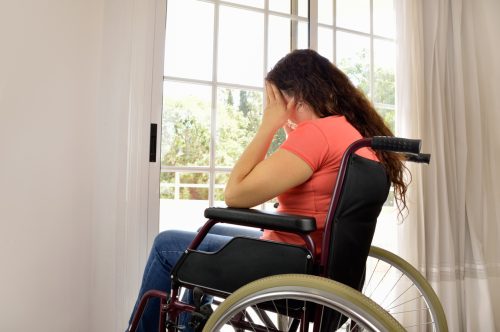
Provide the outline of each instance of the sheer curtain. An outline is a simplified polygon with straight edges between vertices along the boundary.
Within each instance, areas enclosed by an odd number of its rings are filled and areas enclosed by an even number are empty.
[[[411,166],[413,178],[409,200],[410,216],[400,227],[400,253],[421,270],[436,290],[443,304],[451,331],[500,331],[500,182],[496,172],[500,163],[500,130],[496,128],[500,118],[500,45],[498,38],[500,27],[500,2],[493,0],[396,0],[398,52],[397,77],[397,107],[399,114],[397,122],[399,132],[406,137],[423,138],[423,151],[432,153],[431,165]]]

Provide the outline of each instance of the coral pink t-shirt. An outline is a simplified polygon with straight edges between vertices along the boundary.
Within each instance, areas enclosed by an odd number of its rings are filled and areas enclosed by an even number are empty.
[[[278,211],[293,214],[316,217],[317,230],[311,235],[319,252],[320,248],[325,221],[343,154],[349,145],[363,136],[342,116],[330,116],[303,122],[293,131],[289,135],[280,148],[292,152],[306,162],[313,171],[312,176],[304,183],[283,193],[277,197],[279,204]],[[304,245],[304,241],[297,235],[276,231],[265,230],[262,238],[276,241]],[[371,160],[378,160],[373,151],[367,148],[362,148],[355,153]]]

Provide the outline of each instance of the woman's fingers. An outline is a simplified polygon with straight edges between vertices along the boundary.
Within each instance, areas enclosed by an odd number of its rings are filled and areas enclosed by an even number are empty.
[[[276,100],[275,99],[274,94],[274,92],[272,88],[271,83],[270,83],[266,81],[265,83],[266,89],[267,100],[268,104],[272,101]]]
[[[287,104],[285,98],[281,92],[273,82],[266,81],[265,84],[267,99],[267,104],[264,111],[262,122],[267,126],[271,127],[276,130],[283,126],[286,121],[288,117],[288,113]]]
[[[287,104],[286,107],[287,111],[289,111],[295,107],[296,103],[295,98],[291,98]]]
[[[279,102],[283,102],[283,97],[280,90],[275,85],[271,83],[271,87],[273,94],[274,99]]]

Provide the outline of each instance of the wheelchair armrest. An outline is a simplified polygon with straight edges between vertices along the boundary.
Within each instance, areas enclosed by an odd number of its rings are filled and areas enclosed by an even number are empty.
[[[309,233],[316,230],[316,221],[314,217],[288,214],[276,212],[264,211],[253,209],[229,208],[222,208],[213,207],[205,209],[204,216],[207,218],[220,222],[271,230],[299,233]]]

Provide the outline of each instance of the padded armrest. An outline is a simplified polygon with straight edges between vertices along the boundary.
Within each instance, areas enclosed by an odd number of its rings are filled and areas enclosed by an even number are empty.
[[[215,220],[221,222],[264,229],[300,233],[309,233],[316,230],[316,221],[314,217],[296,215],[252,209],[228,208],[222,208],[212,207],[205,210],[204,215],[206,218]]]

